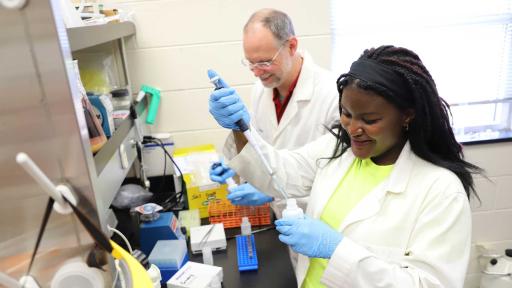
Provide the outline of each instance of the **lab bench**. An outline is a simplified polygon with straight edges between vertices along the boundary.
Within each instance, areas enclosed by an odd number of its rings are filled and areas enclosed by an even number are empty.
[[[223,288],[243,287],[247,288],[266,287],[295,288],[297,285],[295,276],[288,251],[288,246],[279,241],[278,237],[279,233],[274,228],[264,231],[254,233],[259,266],[258,270],[238,272],[236,240],[233,236],[240,233],[240,229],[233,228],[225,230],[227,238],[227,249],[213,252],[214,265],[219,266],[223,268]],[[202,254],[190,254],[189,260],[202,263]],[[253,227],[255,230],[259,228]]]
[[[254,226],[251,228],[255,231],[265,228],[270,228],[270,229],[254,233],[258,263],[258,270],[240,272],[238,269],[236,241],[235,236],[240,234],[240,228],[231,228],[225,229],[227,243],[226,250],[213,251],[213,265],[218,266],[223,268],[223,288],[231,288],[244,287],[248,288],[265,287],[296,288],[297,285],[287,246],[278,239],[279,234],[273,226]],[[137,232],[135,232],[128,211],[115,209],[116,216],[119,221],[118,229],[121,230],[130,241],[137,246],[138,239]],[[203,259],[202,254],[192,254],[191,252],[189,240],[187,239],[189,261],[203,263]],[[210,223],[207,218],[203,218],[200,225],[206,225]],[[123,246],[123,241],[114,237],[116,242]]]

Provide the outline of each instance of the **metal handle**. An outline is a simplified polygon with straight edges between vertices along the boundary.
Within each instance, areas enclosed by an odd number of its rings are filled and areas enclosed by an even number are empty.
[[[58,212],[62,214],[68,214],[72,212],[72,209],[64,199],[64,197],[76,206],[77,201],[71,190],[68,186],[64,184],[60,184],[56,186],[53,183],[32,160],[26,153],[21,152],[17,154],[16,159],[17,163],[24,168],[27,173],[32,177],[47,194],[55,200],[54,209]]]

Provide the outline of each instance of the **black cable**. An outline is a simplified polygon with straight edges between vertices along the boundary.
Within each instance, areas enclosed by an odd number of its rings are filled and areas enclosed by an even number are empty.
[[[164,166],[163,177],[162,182],[160,186],[160,189],[162,192],[165,187],[166,175],[167,158],[165,154],[165,151],[164,154]],[[165,150],[165,147],[162,148]]]
[[[251,234],[254,234],[262,232],[269,230],[275,229],[277,227],[273,225],[270,226],[267,226],[260,229],[256,229],[251,231]],[[242,234],[236,234],[234,235],[226,236],[226,240],[228,240],[235,239],[237,235],[238,236]]]
[[[165,147],[162,142],[160,145],[160,146],[164,151],[164,161],[163,178],[160,187],[160,191],[163,191],[165,186],[166,177],[166,173],[167,159],[165,152]],[[157,143],[156,145],[158,145]]]
[[[177,192],[175,193],[176,201],[174,205],[169,208],[169,209],[174,207],[175,206],[179,203],[181,203],[184,192],[186,192],[186,184],[184,180],[183,174],[176,162],[175,162],[173,158],[167,151],[163,145],[163,142],[159,139],[156,141],[160,141],[161,144],[164,149],[164,151],[168,158],[170,159],[173,164],[177,169],[181,176],[181,184],[182,188],[180,192],[179,193]],[[168,200],[172,199],[172,197],[169,199]]]
[[[163,142],[157,143],[154,141],[150,140],[146,140],[142,143],[145,144],[151,143],[156,144],[156,145],[164,150],[164,161],[163,176],[162,180],[160,184],[160,189],[157,191],[164,191],[166,179],[166,174],[167,158],[165,152],[165,148],[163,144]],[[155,138],[153,139],[157,139],[159,140],[161,139]],[[150,136],[146,136],[144,137],[148,137]]]
[[[49,197],[44,214],[42,223],[39,230],[35,246],[33,250],[26,274],[28,276],[29,276],[39,247],[46,227],[52,212],[53,205],[55,201],[53,198]],[[26,284],[23,284],[22,288],[24,288]]]
[[[181,192],[177,193],[179,192],[175,191],[175,194],[170,197],[163,202],[161,203],[164,208],[166,211],[172,208],[179,203],[180,203],[181,199]],[[151,141],[154,143],[160,146],[164,152],[164,156],[165,162],[169,156],[167,150],[166,152],[165,146],[161,140],[159,139],[155,140],[157,141]],[[171,203],[171,199],[172,201],[175,197],[176,198],[175,203],[173,206],[167,207],[167,205]]]
[[[166,151],[165,146],[161,140],[157,138],[151,137],[151,139],[146,140],[150,143],[151,143],[155,144],[163,150],[164,154],[164,165],[165,163],[164,169],[164,173],[161,187],[160,191],[163,191],[163,184],[165,183],[166,169],[167,154]],[[161,203],[159,204],[161,205],[164,211],[168,211],[168,210],[173,207],[167,207],[167,205],[172,198],[176,197],[176,191],[175,194],[167,199]]]
[[[173,158],[168,152],[165,148],[164,144],[162,140],[154,137],[148,136],[144,136],[143,139],[143,143],[153,143],[161,147],[165,154],[171,161],[177,169],[179,172],[181,176],[181,182],[182,190],[179,192],[175,192],[175,194],[164,201],[161,205],[164,209],[166,211],[173,208],[181,202],[184,192],[186,192],[186,184],[184,180],[182,171],[181,170]],[[175,198],[176,198],[176,200],[171,206],[167,207],[167,205],[171,204],[171,201]]]

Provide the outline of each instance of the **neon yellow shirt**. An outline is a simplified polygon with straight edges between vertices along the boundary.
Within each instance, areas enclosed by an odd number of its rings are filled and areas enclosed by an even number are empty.
[[[389,165],[381,166],[377,165],[370,159],[360,159],[356,158],[344,177],[337,186],[336,191],[332,194],[321,215],[320,219],[332,227],[337,230],[345,218],[354,207],[370,192],[384,180],[388,177],[392,170],[394,165]],[[328,263],[329,259],[314,258],[310,258],[310,265],[301,288],[322,287],[326,287],[320,281]]]

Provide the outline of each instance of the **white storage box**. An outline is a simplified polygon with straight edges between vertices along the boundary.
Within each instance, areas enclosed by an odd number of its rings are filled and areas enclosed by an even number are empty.
[[[223,272],[221,267],[202,264],[202,263],[193,262],[189,261],[177,272],[167,282],[167,288],[202,288],[219,287],[223,279]]]
[[[225,233],[223,223],[206,225],[196,227],[190,227],[190,241],[192,253],[195,254],[201,253],[203,247],[210,247],[212,251],[221,250],[225,250],[227,245]]]
[[[144,169],[147,177],[160,176],[164,176],[164,164],[166,162],[165,175],[175,174],[174,166],[172,162],[166,155],[163,150],[161,146],[155,143],[148,143],[144,144],[142,153],[143,159]],[[174,143],[172,139],[169,134],[161,133],[163,134],[156,134],[152,135],[152,136],[161,140],[166,151],[172,156],[174,152]]]

